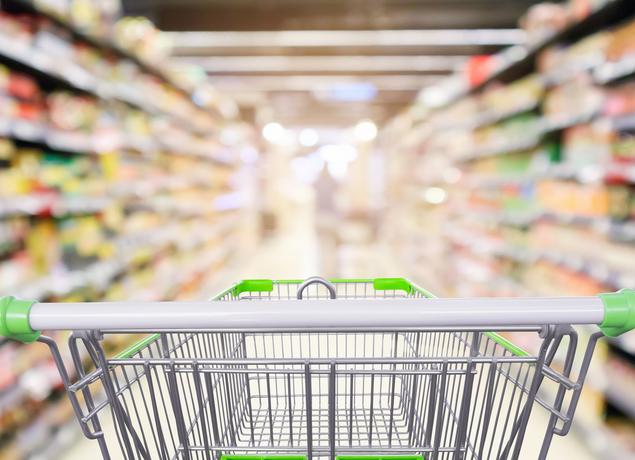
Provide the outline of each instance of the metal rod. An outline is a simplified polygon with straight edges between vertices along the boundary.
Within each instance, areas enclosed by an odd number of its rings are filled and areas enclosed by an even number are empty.
[[[298,327],[321,328],[344,327],[404,327],[501,326],[554,324],[600,324],[604,318],[604,307],[600,297],[563,297],[559,298],[485,298],[463,299],[342,299],[337,302],[326,302],[319,300],[304,300],[300,308],[295,300],[203,302],[99,302],[88,305],[84,303],[38,303],[31,308],[29,319],[31,329],[38,330],[122,329],[200,329],[210,327],[221,329],[258,329],[274,327],[289,328]]]

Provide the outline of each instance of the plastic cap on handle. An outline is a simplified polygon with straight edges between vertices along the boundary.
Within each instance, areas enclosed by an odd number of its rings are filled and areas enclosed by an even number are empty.
[[[29,323],[29,313],[32,306],[35,302],[26,300],[21,300],[11,296],[0,297],[0,335],[12,339],[27,343],[34,342],[40,336],[40,332],[32,330]]]
[[[605,335],[612,337],[616,337],[624,333],[635,329],[635,290],[629,289],[623,289],[614,293],[599,294],[599,296],[603,301],[605,309],[604,321],[600,324],[600,328]]]

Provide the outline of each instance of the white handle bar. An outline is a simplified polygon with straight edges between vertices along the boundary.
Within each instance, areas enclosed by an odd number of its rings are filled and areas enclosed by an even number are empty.
[[[334,301],[312,300],[244,301],[196,302],[108,302],[86,303],[39,303],[33,305],[29,314],[29,325],[34,330],[63,330],[96,329],[107,330],[174,329],[344,328],[484,327],[489,326],[523,326],[551,324],[601,324],[605,315],[604,305],[600,297],[563,297],[558,298],[392,299],[346,299]]]
[[[289,300],[265,300],[202,302],[107,302],[85,303],[37,303],[9,297],[0,297],[0,335],[26,342],[36,340],[41,330],[175,330],[179,329],[200,330],[272,329],[387,328],[497,328],[559,324],[597,324],[608,336],[617,336],[635,328],[635,291],[626,289],[614,293],[601,294],[597,297],[440,299],[436,298],[393,299]]]

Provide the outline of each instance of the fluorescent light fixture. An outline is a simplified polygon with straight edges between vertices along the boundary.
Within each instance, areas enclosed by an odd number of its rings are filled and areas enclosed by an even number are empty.
[[[201,67],[210,74],[245,73],[269,73],[354,72],[450,72],[466,62],[468,56],[339,56],[237,56],[215,57],[176,57],[172,59],[177,62]]]
[[[330,101],[328,100],[348,102],[363,102],[373,100],[377,95],[378,91],[376,87],[369,83],[359,82],[361,83],[349,83],[337,84],[325,89],[313,91],[314,97],[319,100]]]
[[[362,120],[355,126],[354,131],[354,135],[356,139],[362,142],[369,142],[373,140],[377,135],[378,129],[374,122],[370,120]]]
[[[359,76],[337,75],[256,75],[250,74],[226,76],[211,74],[207,80],[218,89],[224,91],[235,91],[239,92],[250,91],[282,91],[286,92],[293,91],[328,91],[332,88],[342,85],[365,84],[372,85],[379,91],[418,91],[422,88],[437,83],[444,77],[437,75],[414,75],[390,74]]]
[[[180,48],[247,48],[290,47],[294,48],[303,47],[387,47],[396,46],[401,47],[414,46],[471,46],[488,45],[505,46],[526,43],[526,33],[519,29],[442,29],[440,30],[359,30],[339,31],[323,30],[303,31],[299,30],[289,31],[201,31],[163,32],[168,36],[176,51]]]
[[[300,131],[298,139],[300,144],[305,147],[311,147],[317,144],[319,140],[319,136],[316,130],[310,128],[306,128]]]

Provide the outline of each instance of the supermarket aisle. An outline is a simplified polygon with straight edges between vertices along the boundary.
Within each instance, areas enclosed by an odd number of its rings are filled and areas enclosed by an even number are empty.
[[[244,264],[228,268],[224,273],[205,287],[204,291],[217,292],[237,280],[247,278],[305,278],[318,273],[319,249],[317,245],[317,238],[310,223],[310,218],[296,220],[297,223],[282,234],[265,242]],[[347,266],[340,266],[340,270],[348,275],[354,273],[361,277],[372,276],[377,266],[381,272],[379,276],[391,276],[403,275],[398,262],[385,248],[375,246],[362,252],[367,256],[362,258],[348,257],[342,258]],[[573,431],[568,437],[555,439],[548,458],[553,460],[571,458],[578,460],[592,460],[593,458],[579,440],[580,433]],[[526,435],[525,448],[520,459],[536,459],[548,418],[541,410],[535,410]],[[100,458],[96,444],[78,436],[78,442],[63,456],[63,460],[81,460],[89,458]],[[350,252],[355,248],[345,248]]]

